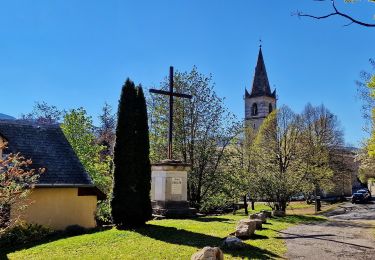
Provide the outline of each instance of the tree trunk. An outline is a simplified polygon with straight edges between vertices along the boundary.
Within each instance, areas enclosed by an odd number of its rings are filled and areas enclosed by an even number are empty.
[[[320,196],[318,196],[318,187],[316,187],[314,192],[315,202],[315,213],[319,213],[317,212],[321,211],[321,205]]]
[[[244,202],[245,214],[248,215],[248,208],[247,197],[246,194],[243,198]]]
[[[251,209],[254,210],[255,210],[255,202],[253,198],[251,201]]]
[[[279,204],[279,209],[280,211],[284,211],[285,213],[286,209],[286,204],[288,204],[284,201],[280,201]]]

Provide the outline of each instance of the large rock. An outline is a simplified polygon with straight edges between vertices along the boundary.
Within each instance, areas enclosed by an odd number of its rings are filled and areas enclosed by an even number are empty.
[[[222,246],[229,249],[240,249],[244,248],[246,244],[240,239],[236,237],[227,237],[224,241]]]
[[[272,212],[267,210],[262,210],[261,213],[263,213],[267,218],[271,218],[272,216]]]
[[[262,222],[263,224],[267,222],[267,218],[266,214],[265,214],[261,212],[262,213],[259,213],[257,214],[260,220],[262,220]]]
[[[262,228],[262,220],[260,219],[253,219],[249,220],[255,222],[256,226],[256,228],[257,230],[261,230]]]
[[[257,213],[253,214],[250,214],[249,217],[251,219],[259,219],[263,222],[261,223],[266,223],[266,219],[267,219],[266,215],[262,213]]]
[[[285,217],[286,213],[284,212],[286,211],[274,210],[273,209],[272,214],[274,217]]]
[[[241,219],[236,228],[235,235],[237,237],[249,237],[254,234],[254,233],[256,229],[256,222],[253,221],[249,219]]]
[[[192,255],[191,260],[224,260],[223,253],[218,247],[204,247],[203,249],[196,253]]]

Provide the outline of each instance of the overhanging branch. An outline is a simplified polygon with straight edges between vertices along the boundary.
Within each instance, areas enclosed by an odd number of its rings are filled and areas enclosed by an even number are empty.
[[[333,9],[334,9],[334,12],[331,13],[326,15],[318,16],[307,14],[305,14],[299,11],[295,12],[298,17],[307,17],[315,19],[324,19],[328,18],[332,16],[340,16],[350,21],[350,23],[345,25],[346,26],[350,25],[354,23],[362,26],[369,27],[375,27],[375,24],[371,23],[366,23],[356,19],[346,14],[339,11],[335,5],[335,1],[333,0],[331,0]]]

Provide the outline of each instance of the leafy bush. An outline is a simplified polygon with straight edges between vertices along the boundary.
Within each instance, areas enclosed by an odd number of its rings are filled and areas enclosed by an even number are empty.
[[[29,224],[25,222],[20,222],[19,224],[11,228],[3,230],[3,233],[0,233],[0,248],[2,247],[16,245],[23,244],[40,240],[55,232],[51,229],[37,224]]]
[[[97,205],[96,216],[97,225],[100,226],[104,225],[105,224],[111,224],[112,222],[111,212],[110,199],[106,199],[108,200],[99,201]]]

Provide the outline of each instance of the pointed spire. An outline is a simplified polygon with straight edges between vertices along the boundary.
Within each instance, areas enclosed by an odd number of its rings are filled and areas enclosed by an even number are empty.
[[[260,44],[259,48],[259,51],[258,58],[253,81],[252,89],[250,95],[251,96],[253,97],[258,96],[267,96],[274,97],[272,92],[271,91],[269,83],[265,65],[262,52],[262,46]]]

